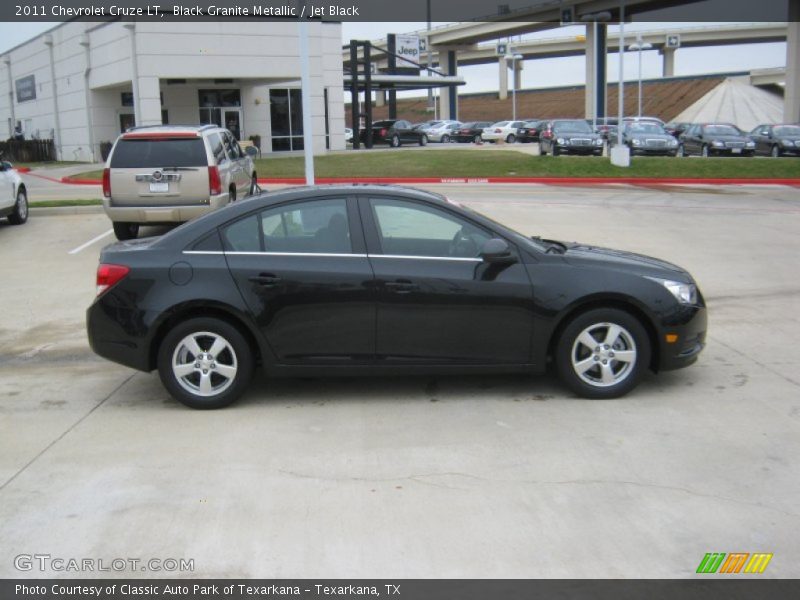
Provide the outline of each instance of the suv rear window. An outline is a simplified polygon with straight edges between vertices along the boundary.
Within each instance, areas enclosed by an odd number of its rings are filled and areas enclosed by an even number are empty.
[[[207,158],[203,139],[198,137],[185,139],[120,139],[114,149],[111,160],[110,168],[153,168],[176,167],[192,167],[207,166]]]

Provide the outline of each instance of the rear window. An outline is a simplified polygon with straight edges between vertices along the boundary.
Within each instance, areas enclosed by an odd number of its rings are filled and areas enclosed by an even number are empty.
[[[208,165],[204,143],[201,138],[187,138],[185,139],[120,139],[113,152],[110,164],[111,168],[154,168],[177,167],[195,167]]]

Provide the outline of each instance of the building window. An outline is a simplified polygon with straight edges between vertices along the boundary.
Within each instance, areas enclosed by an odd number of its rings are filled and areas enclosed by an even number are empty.
[[[199,106],[203,108],[237,107],[241,107],[241,99],[240,90],[236,89],[202,89],[198,91],[199,101]]]
[[[302,106],[300,89],[270,89],[270,107],[272,134],[272,151],[280,151],[303,150]]]

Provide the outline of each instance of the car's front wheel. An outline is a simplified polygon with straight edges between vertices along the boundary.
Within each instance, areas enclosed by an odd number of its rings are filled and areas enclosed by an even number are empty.
[[[684,145],[680,144],[677,150],[677,157],[683,158],[687,156],[687,154]]]
[[[479,144],[483,141],[481,136],[482,135],[478,134],[474,136],[473,141],[475,144]]]
[[[506,139],[506,141],[508,144],[512,144],[516,142],[516,136],[513,134],[509,134]]]
[[[648,335],[639,320],[627,312],[616,309],[594,309],[577,316],[566,326],[557,342],[556,364],[560,378],[573,391],[581,397],[593,399],[607,399],[620,397],[634,389],[650,362],[651,349]]]
[[[216,409],[228,406],[241,396],[248,386],[252,375],[254,362],[249,344],[237,328],[222,320],[214,318],[194,318],[174,327],[165,337],[159,348],[157,362],[160,379],[170,395],[187,406],[197,409]]]
[[[113,228],[116,238],[121,241],[134,239],[138,236],[139,228],[139,224],[127,222],[113,222]]]
[[[776,158],[780,157],[781,155],[781,151],[778,145],[773,145],[770,153],[771,157]]]
[[[396,148],[400,146],[400,139],[398,135],[393,135],[390,140],[390,143],[391,147]]]
[[[428,138],[427,135],[424,134],[420,136],[419,141],[419,145],[422,146],[427,146],[428,142]]]
[[[20,225],[25,223],[28,219],[29,209],[26,191],[23,189],[19,189],[17,193],[16,201],[13,212],[8,217],[9,223],[13,225]]]

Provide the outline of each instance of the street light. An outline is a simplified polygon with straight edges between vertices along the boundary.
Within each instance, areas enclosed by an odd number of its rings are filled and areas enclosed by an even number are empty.
[[[511,62],[512,74],[513,78],[512,83],[512,121],[516,121],[516,69],[515,67],[516,61],[524,59],[522,55],[517,53],[512,55],[506,55],[505,58],[506,62]]]
[[[636,43],[630,45],[628,49],[632,51],[638,51],[638,116],[642,117],[643,103],[642,72],[642,51],[652,49],[653,45],[648,42],[643,42],[641,34],[638,34]]]

